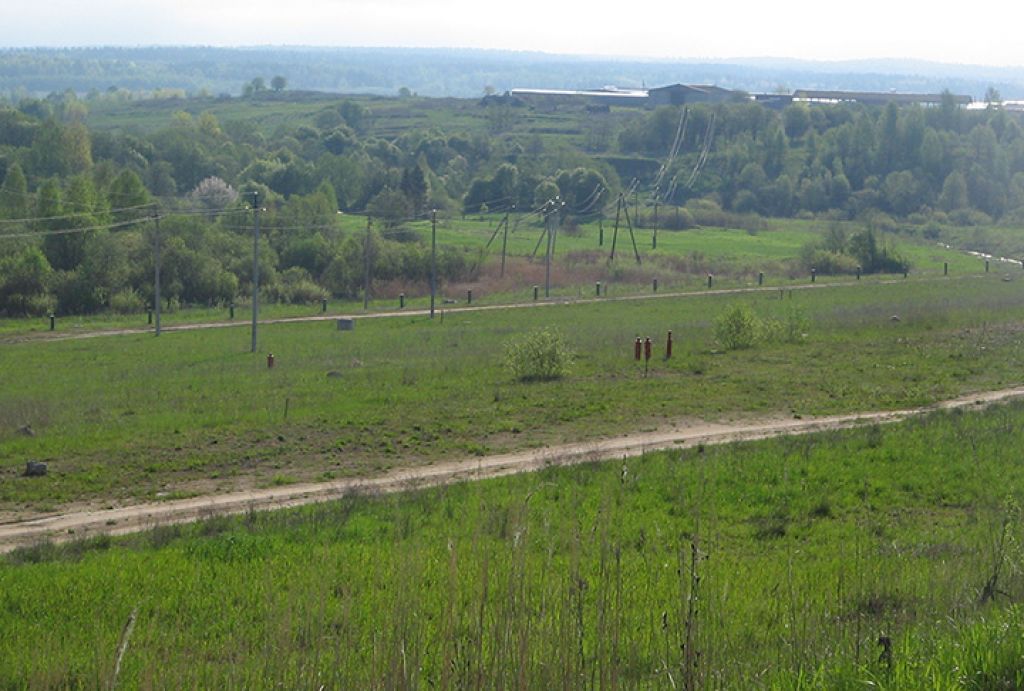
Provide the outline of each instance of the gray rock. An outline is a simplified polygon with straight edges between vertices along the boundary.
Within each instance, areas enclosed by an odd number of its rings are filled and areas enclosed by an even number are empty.
[[[27,461],[24,475],[27,477],[39,477],[47,475],[48,469],[47,463],[35,461]]]

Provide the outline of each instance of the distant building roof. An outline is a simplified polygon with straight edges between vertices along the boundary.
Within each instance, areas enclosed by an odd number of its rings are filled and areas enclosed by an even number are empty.
[[[943,99],[943,94],[925,94],[882,92],[861,92],[826,90],[810,90],[798,89],[793,92],[793,98],[799,100],[835,102],[851,101],[869,104],[886,104],[891,102],[907,104],[911,103],[930,104],[940,104]],[[953,101],[959,105],[969,105],[973,100],[971,96],[962,95],[952,95]]]
[[[644,99],[648,97],[648,90],[621,89],[610,87],[600,89],[588,90],[567,90],[547,89],[513,88],[510,93],[514,96],[560,96],[606,98],[633,98]]]

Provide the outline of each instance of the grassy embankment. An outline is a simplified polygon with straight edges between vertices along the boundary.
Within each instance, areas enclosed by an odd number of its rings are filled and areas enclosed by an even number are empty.
[[[1020,688],[1024,681],[1024,635],[1021,600],[1024,405],[1012,404],[978,412],[943,413],[894,426],[677,452],[379,498],[351,498],[321,506],[165,528],[136,536],[22,550],[4,558],[0,577],[0,687],[113,687],[117,659],[121,657],[120,687],[454,688],[650,687],[659,688]]]
[[[810,290],[548,306],[532,309],[447,314],[432,321],[424,317],[360,320],[352,333],[339,333],[331,322],[265,326],[261,329],[260,354],[249,354],[249,333],[239,328],[46,343],[5,344],[0,407],[0,506],[6,514],[53,510],[82,500],[100,505],[310,479],[372,475],[394,467],[669,427],[696,418],[718,420],[747,416],[810,415],[916,406],[974,391],[1018,385],[1023,364],[1021,282],[988,277],[818,287]],[[562,330],[577,358],[570,376],[560,381],[529,384],[514,382],[502,363],[507,340],[541,324]],[[749,304],[758,315],[797,326],[797,338],[728,353],[717,353],[712,326],[717,316],[736,303]],[[631,357],[634,336],[653,336],[656,348],[649,379]],[[51,474],[43,480],[19,476],[29,458],[51,462]],[[671,328],[676,339],[674,358],[662,361],[664,337]],[[267,370],[265,353],[275,353],[276,368]],[[18,431],[28,424],[34,436]]]

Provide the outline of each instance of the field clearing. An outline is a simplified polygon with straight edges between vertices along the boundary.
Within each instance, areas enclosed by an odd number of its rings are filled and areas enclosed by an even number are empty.
[[[748,688],[1018,688],[1023,682],[1024,633],[1018,601],[1024,594],[1021,566],[1024,404],[1014,403],[975,412],[951,411],[891,426],[650,454],[643,457],[381,497],[353,497],[317,506],[165,527],[135,536],[30,548],[7,555],[0,577],[0,682],[3,686],[272,687],[388,688],[418,685],[469,688],[586,686]],[[32,646],[48,655],[23,655]]]
[[[539,310],[454,311],[432,321],[422,316],[358,320],[355,332],[341,333],[329,322],[266,325],[262,328],[260,353],[252,356],[246,329],[221,329],[47,343],[17,343],[3,346],[4,384],[0,399],[0,510],[7,519],[76,505],[103,506],[313,480],[378,475],[392,468],[665,428],[690,418],[711,421],[770,415],[803,416],[920,406],[971,392],[1019,385],[1024,356],[1024,309],[1019,282],[990,278],[833,286],[813,290],[548,306]],[[576,356],[575,366],[564,380],[528,384],[514,381],[503,365],[504,345],[511,337],[542,325],[560,329]],[[713,327],[716,317],[735,304],[745,304],[765,318],[806,324],[806,337],[723,354],[715,345]],[[649,378],[631,356],[636,335],[653,337],[656,349]],[[42,480],[20,477],[27,459],[49,461],[52,473]],[[671,329],[676,337],[673,359],[662,360],[664,334]],[[275,353],[275,368],[266,369],[265,353]]]

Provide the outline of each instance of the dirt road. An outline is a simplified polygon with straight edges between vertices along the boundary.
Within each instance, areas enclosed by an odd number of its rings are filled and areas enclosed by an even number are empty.
[[[746,287],[702,290],[698,291],[649,293],[607,297],[550,298],[536,301],[485,305],[438,306],[436,311],[439,315],[514,309],[528,309],[570,304],[580,304],[678,298],[697,298],[715,295],[757,293],[771,293],[782,291],[820,290],[855,285],[854,281],[837,281],[825,283],[815,283],[766,287]],[[138,327],[72,331],[39,331],[0,337],[0,345],[27,342],[51,342],[154,333],[154,327]],[[257,322],[261,325],[330,321],[341,318],[358,319],[372,319],[429,316],[429,309],[409,309],[349,314],[321,314],[306,316],[262,319]],[[162,326],[161,333],[251,326],[251,320],[240,320],[179,324]],[[905,279],[886,279],[875,282],[882,285],[903,283]]]
[[[871,424],[891,423],[938,410],[984,406],[1024,396],[1023,387],[978,393],[921,408],[870,412],[805,419],[766,419],[736,423],[689,423],[676,429],[622,436],[589,443],[561,445],[486,457],[458,460],[422,467],[395,470],[379,477],[301,484],[92,511],[59,514],[0,524],[0,553],[43,540],[68,540],[104,534],[123,534],[167,524],[188,522],[213,516],[282,508],[335,499],[348,495],[396,492],[423,487],[496,477],[537,470],[549,466],[568,465],[634,456],[650,451],[669,448],[682,448],[842,429]]]

